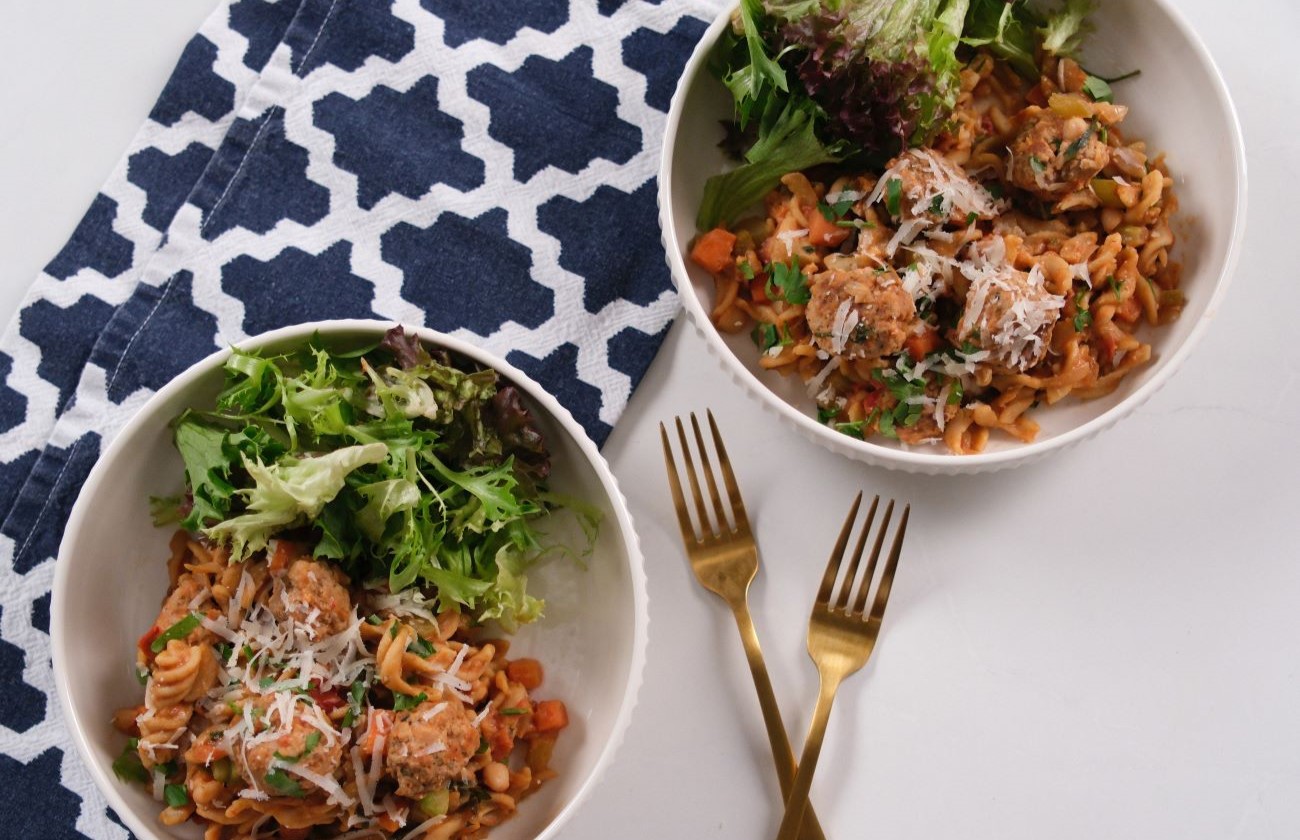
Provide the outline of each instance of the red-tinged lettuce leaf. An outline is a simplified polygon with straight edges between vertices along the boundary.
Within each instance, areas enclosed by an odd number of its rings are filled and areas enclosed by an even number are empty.
[[[416,335],[406,333],[400,324],[387,331],[379,346],[392,354],[402,369],[407,370],[417,367],[432,364],[432,358]]]

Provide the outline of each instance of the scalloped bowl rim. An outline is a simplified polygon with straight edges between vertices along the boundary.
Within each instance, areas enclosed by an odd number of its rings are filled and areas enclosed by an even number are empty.
[[[1231,231],[1226,253],[1202,315],[1180,345],[1172,349],[1161,366],[1120,402],[1088,421],[1052,437],[1000,451],[965,455],[940,454],[894,448],[851,437],[831,429],[778,397],[724,342],[690,279],[683,257],[685,252],[672,218],[675,139],[679,131],[686,92],[701,73],[707,74],[707,57],[737,4],[728,4],[707,28],[685,66],[674,93],[665,126],[657,193],[661,232],[671,275],[691,321],[711,352],[750,396],[787,422],[808,439],[839,454],[889,469],[928,474],[972,473],[999,470],[1033,461],[1051,452],[1063,450],[1091,438],[1141,406],[1169,380],[1197,344],[1216,315],[1239,261],[1246,220],[1246,160],[1240,123],[1222,75],[1202,40],[1170,0],[1141,0],[1155,6],[1168,17],[1213,82],[1213,96],[1229,131],[1232,150],[1232,178],[1236,188],[1233,198]]]

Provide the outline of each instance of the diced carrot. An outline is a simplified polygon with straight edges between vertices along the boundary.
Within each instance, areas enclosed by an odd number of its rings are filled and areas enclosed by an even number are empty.
[[[922,333],[909,335],[904,343],[906,349],[913,361],[920,361],[939,348],[942,342],[938,330],[929,329]]]
[[[807,215],[809,228],[809,241],[816,246],[836,247],[845,241],[851,232],[849,228],[839,226],[833,221],[827,219],[819,210],[815,209]]]
[[[386,736],[391,729],[394,718],[394,711],[379,709],[372,709],[368,717],[366,730],[359,744],[362,752],[368,755],[373,753],[377,737],[381,735]]]
[[[732,251],[736,242],[736,235],[723,228],[719,227],[705,233],[697,239],[691,251],[691,259],[699,265],[714,274],[720,273],[733,264]]]
[[[506,669],[509,679],[520,684],[530,692],[540,686],[543,680],[543,670],[539,660],[528,658],[521,658],[510,662]]]
[[[766,292],[766,279],[762,277],[755,277],[749,284],[750,294],[751,300],[757,303],[769,303],[770,299]]]
[[[545,700],[537,703],[534,708],[533,721],[534,729],[539,732],[549,732],[561,730],[569,724],[567,709],[562,700]]]
[[[186,760],[199,764],[208,765],[215,761],[228,755],[221,741],[213,741],[209,739],[198,739],[185,754]]]
[[[396,832],[402,827],[398,822],[396,818],[387,813],[380,813],[373,818],[376,824],[382,829],[388,832]]]
[[[290,562],[303,554],[303,550],[301,546],[291,541],[281,539],[277,540],[276,547],[268,566],[270,573],[276,575],[283,573],[288,567]]]

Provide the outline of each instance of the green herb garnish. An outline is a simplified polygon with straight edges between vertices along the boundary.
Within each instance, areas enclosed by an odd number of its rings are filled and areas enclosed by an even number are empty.
[[[296,798],[301,798],[305,797],[305,792],[297,781],[286,773],[282,768],[276,768],[264,776],[264,781],[279,794]]]
[[[886,187],[886,208],[890,215],[895,218],[901,216],[901,193],[902,183],[900,178],[891,178]]]
[[[782,297],[790,304],[805,304],[811,299],[811,294],[807,284],[807,278],[797,266],[777,261],[768,267],[768,279],[766,287],[766,292],[771,299],[775,297],[774,288],[780,288]]]
[[[421,636],[416,635],[414,640],[409,643],[406,650],[422,658],[427,658],[433,655],[436,651],[435,647]]]
[[[120,779],[127,782],[148,783],[150,779],[149,771],[145,769],[138,753],[139,738],[130,738],[121,753],[111,764],[114,774]]]
[[[182,784],[168,784],[164,786],[164,800],[169,807],[176,808],[182,807],[190,802],[186,787]]]
[[[190,613],[172,625],[158,636],[150,645],[151,651],[156,654],[162,652],[169,641],[183,639],[201,625],[201,619],[196,613]]]
[[[394,711],[406,711],[416,707],[427,700],[427,694],[422,692],[416,695],[411,695],[399,693],[394,693]]]

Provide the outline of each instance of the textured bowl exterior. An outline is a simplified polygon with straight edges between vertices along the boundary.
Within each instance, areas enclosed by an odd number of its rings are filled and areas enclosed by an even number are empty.
[[[1128,123],[1140,122],[1133,136],[1153,138],[1153,148],[1168,150],[1180,202],[1174,258],[1184,262],[1183,288],[1188,290],[1189,303],[1178,321],[1146,336],[1155,349],[1155,361],[1126,379],[1114,394],[1091,402],[1069,401],[1034,413],[1044,430],[1036,442],[993,441],[983,454],[956,456],[932,447],[919,448],[852,438],[815,421],[812,400],[785,377],[757,368],[757,351],[747,346],[748,339],[722,336],[710,319],[712,278],[686,259],[703,180],[727,166],[708,128],[729,115],[730,99],[707,69],[707,56],[730,20],[734,6],[723,11],[708,28],[685,67],[670,107],[661,161],[658,197],[661,227],[668,264],[687,314],[708,348],[744,391],[806,438],[838,454],[883,468],[930,475],[989,472],[1029,463],[1088,440],[1144,404],[1176,371],[1216,316],[1238,261],[1246,214],[1246,162],[1240,125],[1224,82],[1205,46],[1169,0],[1103,0],[1093,15],[1099,31],[1085,51],[1085,57],[1103,67],[1125,67],[1125,55],[1143,55],[1143,74],[1119,90],[1122,101],[1133,106]],[[1161,45],[1161,55],[1127,48],[1138,42]]]
[[[553,448],[573,457],[557,465],[567,477],[586,485],[586,499],[606,511],[595,556],[586,572],[570,564],[548,563],[537,571],[550,618],[524,628],[513,640],[520,652],[539,656],[547,666],[548,683],[582,687],[585,696],[563,697],[570,706],[575,738],[585,739],[568,751],[585,766],[559,777],[525,803],[518,815],[492,832],[500,840],[548,840],[557,836],[604,774],[624,738],[643,679],[648,637],[648,591],[642,555],[625,497],[599,451],[567,409],[528,376],[501,359],[467,343],[428,329],[407,327],[428,344],[449,349],[497,370],[524,391]],[[125,611],[118,605],[139,599],[134,589],[163,592],[166,535],[159,531],[163,553],[145,558],[153,572],[133,580],[126,568],[119,572],[104,569],[93,556],[96,542],[115,532],[133,533],[126,522],[105,522],[104,508],[131,503],[145,509],[145,497],[123,503],[120,472],[133,463],[159,493],[180,481],[180,474],[165,469],[160,449],[171,444],[166,428],[178,405],[190,405],[215,394],[229,349],[201,360],[156,393],[118,433],[92,470],[70,516],[56,564],[51,615],[52,659],[62,712],[94,781],[129,828],[144,840],[200,836],[192,824],[169,830],[155,819],[160,806],[140,790],[116,780],[109,767],[121,740],[107,723],[122,693],[122,680],[136,681],[125,666],[101,665],[98,660],[120,661],[129,654],[132,638],[153,619],[153,612]],[[379,340],[392,322],[338,319],[286,327],[240,342],[241,350],[297,346],[317,332],[324,338]],[[579,656],[565,651],[582,644],[608,651],[604,660],[614,665],[598,671]],[[609,627],[581,627],[584,617],[599,611]],[[84,578],[95,576],[111,581],[88,593]],[[552,785],[566,793],[538,802]],[[600,592],[582,591],[600,576]],[[584,710],[584,700],[599,696],[599,704]],[[85,639],[96,640],[88,652]]]

